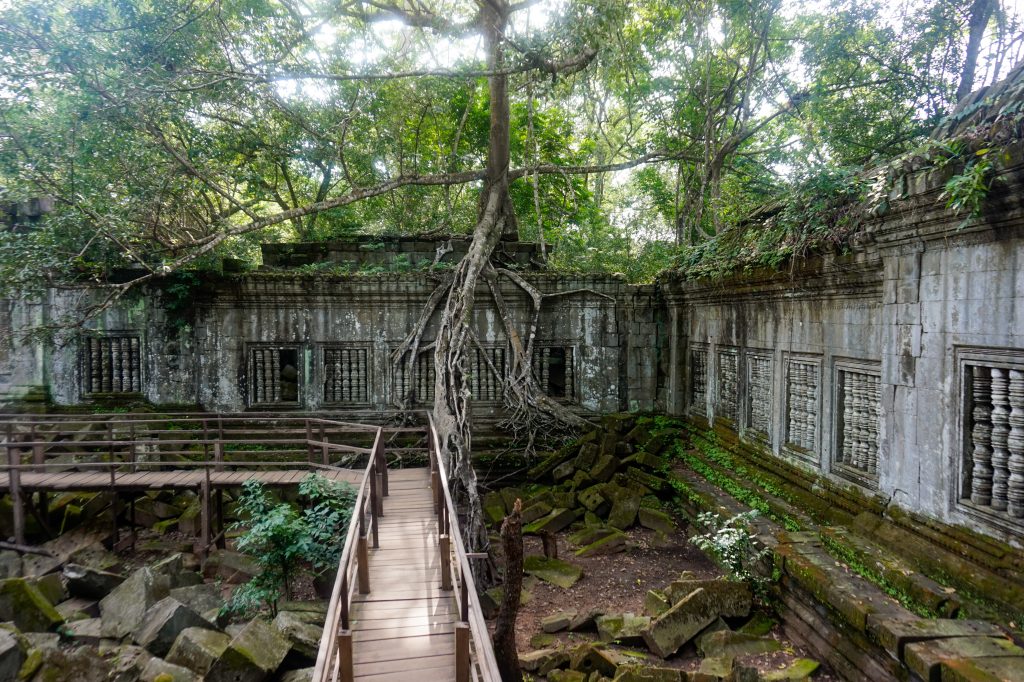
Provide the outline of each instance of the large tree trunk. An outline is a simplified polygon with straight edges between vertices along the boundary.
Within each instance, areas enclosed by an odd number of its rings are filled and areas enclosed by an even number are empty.
[[[973,91],[976,69],[982,40],[989,21],[996,6],[996,0],[975,0],[969,9],[968,28],[968,41],[966,46],[964,63],[959,84],[956,93],[956,97],[958,101]]]

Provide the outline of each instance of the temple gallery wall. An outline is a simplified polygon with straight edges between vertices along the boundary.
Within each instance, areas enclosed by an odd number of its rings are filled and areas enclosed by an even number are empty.
[[[950,214],[938,197],[946,177],[936,168],[910,173],[894,185],[885,214],[873,217],[850,250],[800,261],[784,271],[746,272],[710,282],[666,276],[655,286],[632,286],[612,276],[564,276],[531,269],[521,246],[510,247],[528,281],[547,295],[539,315],[531,364],[546,392],[583,413],[655,410],[689,418],[697,427],[724,429],[796,467],[914,512],[1024,546],[1024,163],[1017,145],[977,220]],[[303,248],[266,247],[264,259],[273,266],[251,274],[207,277],[194,287],[184,303],[157,286],[105,312],[86,332],[35,343],[5,332],[6,351],[0,357],[0,388],[7,401],[45,396],[60,406],[118,398],[143,398],[157,405],[197,406],[212,410],[376,410],[431,404],[433,380],[429,349],[409,372],[397,371],[390,357],[420,315],[437,281],[431,273],[317,276],[299,274],[296,265],[358,257],[359,243]],[[484,413],[501,412],[501,376],[510,358],[508,334],[485,286],[480,288],[474,321],[477,340],[467,363],[476,409]],[[0,305],[0,328],[14,332],[61,318],[86,304],[89,293],[51,293],[45,300]],[[535,314],[529,296],[507,278],[499,284],[520,335],[528,330]],[[434,244],[404,241],[384,249],[407,260],[434,257]]]

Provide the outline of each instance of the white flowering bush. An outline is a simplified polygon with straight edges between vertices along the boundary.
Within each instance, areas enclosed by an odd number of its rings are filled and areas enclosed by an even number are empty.
[[[761,579],[755,572],[755,565],[770,553],[770,548],[758,547],[755,541],[756,537],[749,529],[749,524],[759,514],[755,509],[734,516],[726,520],[716,513],[704,512],[698,515],[698,521],[708,532],[691,537],[690,541],[699,548],[715,557],[730,573],[729,577],[738,581],[757,582]]]

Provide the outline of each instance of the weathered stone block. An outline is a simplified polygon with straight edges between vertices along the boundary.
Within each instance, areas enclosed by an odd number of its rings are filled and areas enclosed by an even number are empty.
[[[169,596],[180,602],[198,614],[202,614],[215,609],[219,609],[225,605],[220,589],[217,585],[209,583],[204,583],[170,589]]]
[[[547,679],[551,682],[587,682],[587,675],[581,672],[573,670],[565,670],[558,669],[548,672]]]
[[[18,577],[22,577],[22,564],[21,555],[12,550],[2,550],[0,553],[0,579],[4,579]]]
[[[231,637],[223,633],[203,628],[187,628],[179,634],[166,658],[168,662],[186,667],[202,676],[206,674],[227,648],[231,642]]]
[[[619,667],[614,676],[614,682],[685,682],[690,676],[682,677],[687,674],[678,669],[649,666],[638,664],[627,664]]]
[[[599,457],[589,473],[592,479],[601,482],[608,482],[617,470],[620,463],[618,459],[610,454],[604,454]]]
[[[653,618],[657,617],[669,609],[672,605],[665,594],[661,590],[651,589],[646,592],[644,604],[644,614]]]
[[[518,654],[520,666],[525,672],[536,672],[546,662],[552,657],[560,653],[558,649],[551,648],[523,653]]]
[[[185,667],[173,664],[159,658],[150,658],[142,669],[141,680],[158,680],[161,682],[199,682],[204,678]]]
[[[69,596],[59,573],[54,572],[41,576],[28,579],[30,583],[34,585],[46,599],[51,604],[56,604],[62,602]]]
[[[638,518],[640,525],[646,528],[669,534],[673,533],[676,529],[675,524],[671,516],[661,511],[645,507],[641,507],[638,511]]]
[[[171,585],[169,577],[165,574],[156,572],[147,566],[134,572],[122,583],[101,600],[99,606],[104,625],[104,635],[117,639],[127,636],[138,628],[147,609],[168,596]]]
[[[280,611],[274,619],[273,624],[278,630],[283,635],[291,642],[293,650],[309,660],[315,662],[324,627],[306,622],[300,613],[285,611]]]
[[[529,524],[551,513],[553,509],[550,505],[542,501],[528,507],[521,512],[521,520],[523,524]]]
[[[701,588],[697,588],[652,622],[643,632],[643,639],[649,649],[657,655],[663,658],[670,656],[707,626],[719,617],[718,602],[711,593]]]
[[[610,533],[588,545],[583,546],[574,553],[578,557],[584,557],[611,554],[624,551],[626,542],[626,535],[618,530]]]
[[[208,627],[214,630],[214,626],[194,611],[172,597],[167,596],[145,611],[140,623],[133,633],[134,641],[156,655],[161,657],[167,654],[180,633],[187,628],[200,627]]]
[[[613,614],[605,615],[595,618],[595,622],[600,640],[604,642],[639,643],[643,638],[643,633],[651,623],[651,618],[644,616],[637,616],[631,613]]]
[[[102,620],[98,618],[78,620],[65,624],[62,629],[65,635],[76,643],[94,646],[98,645],[102,637]]]
[[[227,550],[215,550],[203,565],[203,573],[208,578],[219,578],[230,584],[240,584],[246,582],[260,572],[251,558],[243,554]]]
[[[574,610],[570,611],[561,611],[545,617],[541,621],[541,628],[544,633],[553,633],[567,629],[570,624],[577,616],[577,612]]]
[[[602,486],[594,486],[578,492],[578,497],[579,503],[587,510],[599,516],[606,516],[611,507],[610,502],[603,492]]]
[[[697,589],[704,589],[703,599],[713,604],[717,615],[725,617],[744,617],[749,614],[752,603],[752,594],[748,586],[744,583],[722,579],[712,580],[686,580],[674,581],[665,589],[665,593],[672,603],[676,604],[690,595]]]
[[[709,634],[701,638],[701,649],[705,657],[725,656],[740,657],[750,655],[755,655],[777,651],[782,647],[777,640],[725,630],[709,633]]]
[[[0,680],[17,680],[19,672],[26,658],[27,654],[23,645],[14,634],[6,630],[0,629]]]
[[[606,490],[612,499],[612,507],[608,517],[608,525],[621,530],[625,530],[632,526],[635,522],[643,494],[637,491],[619,486],[609,486]]]
[[[567,562],[542,556],[532,555],[524,558],[524,572],[545,581],[563,588],[567,589],[576,583],[583,575],[582,569]]]
[[[544,531],[555,533],[571,525],[576,520],[576,511],[569,509],[554,509],[549,515],[523,527],[523,532],[529,534],[538,534]]]
[[[570,460],[562,463],[554,468],[552,472],[552,478],[556,484],[571,478],[576,470],[575,462]]]
[[[954,637],[907,644],[904,651],[904,664],[924,680],[939,680],[941,676],[941,665],[947,662],[956,666],[957,662],[979,659],[1016,657],[1020,664],[1019,670],[1024,671],[1024,650],[1006,637]]]
[[[24,578],[10,578],[0,582],[0,621],[12,621],[21,631],[31,631],[44,632],[63,622],[63,618],[37,587],[31,584]]]
[[[939,619],[896,617],[868,617],[867,632],[870,638],[880,645],[895,659],[902,660],[905,646],[916,642],[954,637],[1001,636],[1003,631],[995,624],[987,621],[948,619]]]
[[[212,666],[204,679],[208,682],[237,682],[250,680],[257,682],[273,674],[285,658],[291,648],[291,643],[274,626],[259,619],[254,619],[244,626]]]
[[[69,563],[63,568],[63,575],[67,583],[68,591],[72,596],[90,599],[102,599],[126,579],[122,575],[77,564]]]

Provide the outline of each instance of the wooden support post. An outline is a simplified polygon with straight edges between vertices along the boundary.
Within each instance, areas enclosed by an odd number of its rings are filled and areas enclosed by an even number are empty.
[[[305,418],[305,429],[307,449],[307,461],[311,464],[314,460],[314,448],[312,444],[312,426],[309,419]]]
[[[131,547],[133,551],[135,550],[136,540],[137,539],[136,522],[135,505],[136,501],[134,495],[131,495],[130,500],[130,507],[129,511],[130,517],[130,537]]]
[[[201,508],[200,531],[200,557],[205,560],[207,555],[210,538],[211,516],[209,469],[208,466],[205,470],[205,478],[201,483]]]
[[[450,536],[446,535],[441,535],[439,539],[440,562],[441,574],[441,589],[447,591],[452,590],[451,553],[450,545],[451,541]]]
[[[431,484],[434,501],[435,512],[440,518],[440,514],[443,503],[443,492],[441,488],[440,475],[436,469],[431,472]]]
[[[341,682],[354,682],[354,676],[353,644],[352,631],[347,629],[339,631],[336,638],[336,645],[338,668],[338,672],[337,679]]]
[[[321,449],[322,463],[325,467],[329,465],[329,449],[327,443],[325,426],[321,423],[319,427],[319,437],[321,444]]]
[[[375,495],[376,511],[376,517],[384,517],[383,498],[384,475],[379,471],[375,472],[373,482]]]
[[[11,497],[15,538],[15,542],[20,545],[26,544],[25,537],[25,513],[20,485],[20,471],[17,467],[20,463],[20,457],[15,448],[8,439],[7,448],[8,462],[9,492]]]
[[[470,676],[470,628],[468,622],[458,622],[455,626],[455,678],[456,682],[469,682]]]
[[[217,534],[217,546],[222,549],[226,548],[226,541],[224,525],[223,489],[218,488],[216,492]]]
[[[214,444],[214,454],[215,470],[219,471],[223,470],[223,462],[224,458],[223,449],[223,443],[221,440],[217,440]]]
[[[357,541],[357,566],[358,588],[360,594],[370,594],[370,586],[368,546],[367,540],[365,536],[360,536]]]
[[[113,485],[110,492],[111,508],[112,536],[112,542],[111,549],[116,551],[120,540],[118,518],[118,507],[119,497]]]
[[[46,470],[44,466],[45,462],[44,446],[41,444],[36,444],[32,446],[32,452],[33,464],[36,465],[34,470],[41,473],[45,473]]]

